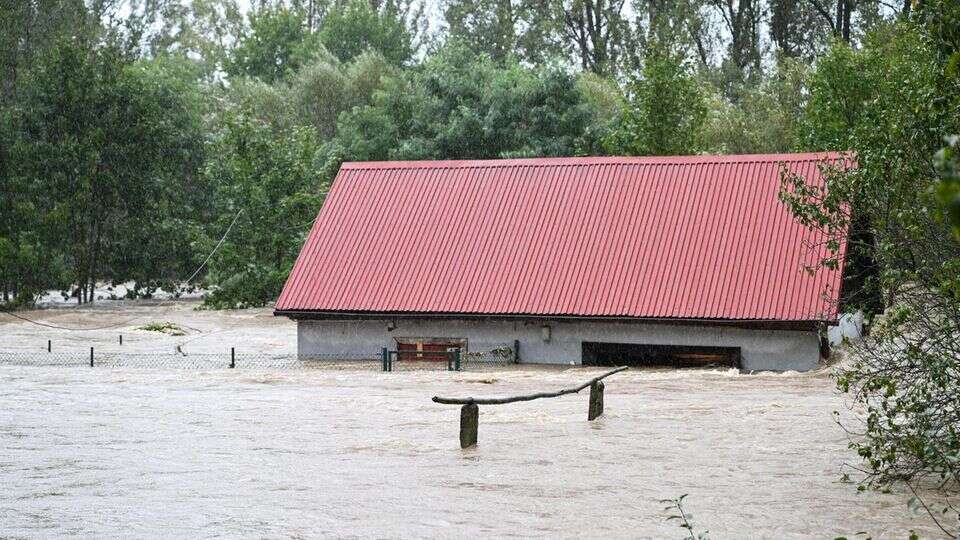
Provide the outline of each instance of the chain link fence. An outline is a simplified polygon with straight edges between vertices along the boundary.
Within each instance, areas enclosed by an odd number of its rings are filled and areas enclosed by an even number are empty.
[[[253,369],[288,370],[305,369],[391,371],[417,371],[478,370],[502,368],[516,363],[516,355],[512,347],[503,347],[488,351],[462,354],[458,351],[451,351],[443,355],[444,359],[419,359],[412,355],[401,355],[394,351],[374,351],[369,354],[326,354],[307,356],[242,352],[233,349],[222,354],[206,353],[201,354],[101,352],[92,347],[89,351],[64,352],[0,352],[0,366],[101,367],[112,368],[193,369]]]

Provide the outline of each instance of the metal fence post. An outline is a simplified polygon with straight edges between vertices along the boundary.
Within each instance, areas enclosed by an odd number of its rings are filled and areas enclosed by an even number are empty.
[[[235,348],[231,346],[231,352],[230,369],[235,368]]]
[[[94,348],[92,347],[90,347],[90,366],[91,368],[94,367]]]
[[[514,340],[513,349],[513,362],[516,363],[520,363],[520,353],[519,355],[520,344],[519,340]]]
[[[386,347],[381,348],[381,363],[382,371],[386,372],[387,370],[388,355],[388,351]]]
[[[461,371],[461,350],[462,349],[458,348],[454,350],[455,370],[457,371]]]

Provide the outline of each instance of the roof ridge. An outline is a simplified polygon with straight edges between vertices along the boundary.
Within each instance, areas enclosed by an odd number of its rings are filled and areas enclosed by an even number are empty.
[[[373,170],[384,169],[447,169],[470,168],[525,167],[620,165],[680,165],[710,163],[757,163],[823,161],[838,160],[849,156],[849,152],[830,152],[785,153],[769,154],[723,154],[675,156],[593,156],[481,159],[445,160],[355,161],[344,162],[340,168],[347,169]]]

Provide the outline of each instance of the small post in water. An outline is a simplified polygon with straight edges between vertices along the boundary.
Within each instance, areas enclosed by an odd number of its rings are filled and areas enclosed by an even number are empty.
[[[91,368],[94,367],[94,348],[92,347],[90,347],[90,366]]]
[[[48,348],[48,353],[50,353],[52,349],[51,339],[50,341],[48,338],[47,350]]]
[[[604,403],[603,399],[604,385],[603,381],[595,381],[590,387],[588,417],[588,421],[592,421],[603,414]]]
[[[123,338],[122,334],[119,334],[119,345],[121,345],[122,347],[123,342]]]
[[[228,366],[232,369],[235,368],[235,348],[231,346],[231,355],[230,366]]]
[[[461,410],[460,429],[460,442],[461,448],[467,448],[477,445],[478,431],[479,409],[475,403],[470,403],[462,406]]]

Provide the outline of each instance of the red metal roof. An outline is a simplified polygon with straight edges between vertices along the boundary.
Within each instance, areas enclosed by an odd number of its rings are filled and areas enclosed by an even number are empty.
[[[842,269],[819,268],[812,275],[803,268],[815,265],[826,253],[822,235],[798,224],[777,197],[782,166],[805,176],[809,182],[821,183],[818,163],[841,160],[840,154],[806,154],[617,158],[582,158],[344,163],[275,306],[278,312],[426,313],[799,321],[835,320]]]

